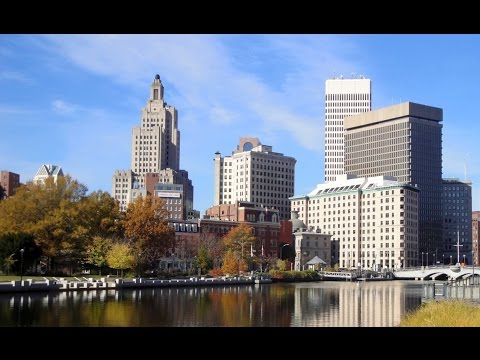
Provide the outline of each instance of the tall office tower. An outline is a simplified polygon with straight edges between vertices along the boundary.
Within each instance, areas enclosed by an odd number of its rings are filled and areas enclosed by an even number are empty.
[[[480,253],[479,255],[480,248],[479,244],[480,238],[480,211],[473,211],[472,214],[472,237],[473,257],[473,261],[475,265],[479,265]]]
[[[335,181],[337,175],[344,174],[344,117],[369,111],[371,110],[371,80],[360,76],[358,78],[346,79],[342,77],[326,80],[325,111],[325,181]]]
[[[9,197],[14,195],[16,190],[20,185],[20,175],[6,170],[2,170],[4,171],[0,171],[0,189],[4,191],[0,191],[0,200],[5,199]]]
[[[396,181],[394,177],[385,176],[361,177],[346,174],[338,176],[336,181],[317,185],[309,194],[290,198],[292,206],[292,211],[296,211],[309,229],[330,235],[332,244],[336,241],[340,246],[338,257],[338,265],[343,268],[360,268],[378,270],[385,268],[399,268],[417,265],[418,253],[418,207],[419,190],[414,186]],[[332,263],[336,263],[335,254],[332,254]]]
[[[379,176],[383,175],[394,176],[401,182],[406,182],[418,187],[420,191],[419,222],[419,263],[421,253],[443,248],[442,220],[443,216],[441,199],[442,195],[442,127],[443,113],[442,109],[409,102],[408,102],[345,118],[345,171],[349,174],[355,174],[359,176]]]
[[[249,201],[260,207],[274,208],[279,210],[280,220],[289,218],[290,212],[289,197],[294,195],[294,184],[296,159],[273,151],[271,146],[261,144],[259,139],[245,137],[240,139],[240,143],[230,156],[222,157],[220,152],[215,152],[214,165],[214,205],[227,204],[234,204],[238,201]]]
[[[458,179],[443,179],[442,197],[443,219],[443,244],[442,248],[429,249],[429,253],[428,257],[430,264],[432,260],[436,263],[437,261],[441,262],[446,260],[450,261],[450,255],[454,264],[458,261],[463,263],[465,254],[465,263],[472,264],[472,181],[462,181]],[[457,241],[460,245],[460,249],[459,253],[457,251]],[[460,259],[456,259],[459,254]]]
[[[179,220],[179,214],[183,214],[180,219],[184,219],[187,212],[193,209],[193,187],[187,171],[180,169],[180,132],[178,128],[178,112],[173,106],[167,104],[164,99],[164,87],[157,73],[151,86],[149,98],[146,105],[142,110],[140,126],[132,128],[132,135],[131,170],[117,170],[114,174],[112,180],[112,194],[120,203],[120,208],[124,211],[130,203],[138,196],[161,194],[168,196],[181,197],[182,211],[175,210],[174,218]],[[155,183],[161,183],[165,185],[183,185],[183,191],[175,194],[168,192],[155,192]]]

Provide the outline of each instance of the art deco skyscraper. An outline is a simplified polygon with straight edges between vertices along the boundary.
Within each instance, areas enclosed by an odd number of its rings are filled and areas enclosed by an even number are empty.
[[[178,112],[173,106],[167,104],[164,99],[164,88],[159,75],[156,75],[150,89],[150,94],[146,106],[142,109],[140,126],[132,128],[132,135],[131,170],[116,170],[112,180],[112,194],[120,203],[121,210],[126,210],[128,203],[132,202],[137,196],[149,194],[167,198],[168,209],[176,219],[183,219],[188,211],[193,209],[193,187],[187,171],[180,169],[180,132],[178,128]],[[182,185],[176,192],[168,185]]]
[[[340,77],[326,80],[325,103],[325,182],[335,181],[337,175],[344,174],[344,117],[370,111],[371,109],[371,80],[360,76],[358,78],[346,79]]]

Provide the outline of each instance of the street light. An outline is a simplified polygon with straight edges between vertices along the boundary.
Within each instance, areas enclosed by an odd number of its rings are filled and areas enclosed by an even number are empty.
[[[444,254],[442,254],[442,265],[445,265],[444,258]]]
[[[436,266],[436,255],[437,254],[433,253],[433,266]]]
[[[464,253],[463,255],[463,266],[465,266],[465,259],[466,255]]]
[[[424,265],[423,262],[423,258],[424,252],[420,253],[422,254],[422,269]]]
[[[280,248],[280,260],[284,260],[282,259],[283,247],[284,247],[288,245],[291,245],[287,243],[283,244]]]
[[[21,250],[20,248],[21,260],[21,283],[23,279],[23,262],[24,248],[22,248]]]
[[[428,258],[428,252],[426,252],[426,266],[428,269],[428,263],[429,265]]]
[[[452,265],[452,255],[450,255],[450,265]]]

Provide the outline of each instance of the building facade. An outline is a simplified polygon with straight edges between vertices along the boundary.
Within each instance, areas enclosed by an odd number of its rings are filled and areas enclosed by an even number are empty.
[[[464,259],[463,255],[465,255],[465,262],[471,265],[473,256],[472,245],[472,183],[469,181],[462,181],[458,179],[443,179],[442,184],[443,232],[443,247],[438,249],[429,249],[428,254],[429,264],[440,262],[450,261],[450,255],[455,264],[458,261],[463,263]],[[457,240],[461,246],[460,249],[460,259],[457,259]]]
[[[370,111],[372,99],[371,94],[371,80],[367,79],[362,76],[358,76],[357,78],[345,79],[341,77],[326,80],[325,93],[325,181],[335,181],[337,175],[341,175],[345,173],[344,168],[344,155],[345,151],[344,138],[344,117],[356,114]]]
[[[182,219],[186,219],[187,213],[193,209],[193,186],[191,181],[188,177],[188,172],[180,169],[180,132],[178,126],[178,111],[172,106],[167,104],[164,99],[164,88],[159,75],[156,75],[150,89],[150,95],[146,105],[142,110],[140,126],[132,128],[131,157],[131,170],[116,170],[112,179],[112,196],[119,201],[120,209],[125,211],[129,203],[139,196],[154,195],[156,184],[171,185],[169,186],[182,185]],[[177,219],[179,213],[171,214],[172,219]]]
[[[418,222],[419,190],[415,187],[405,183],[398,182],[392,177],[382,176],[366,178],[358,178],[353,175],[340,175],[335,182],[320,184],[308,195],[291,197],[293,211],[297,211],[309,230],[331,235],[331,242],[338,242],[339,251],[339,267],[344,268],[361,268],[377,270],[384,268],[401,268],[417,265],[418,253]]]
[[[14,195],[17,189],[20,185],[20,175],[6,170],[2,170],[4,171],[0,171],[0,201]]]
[[[316,256],[318,257],[326,263],[325,265],[329,267],[331,266],[331,235],[321,233],[313,231],[303,231],[299,230],[294,233],[295,249],[296,256],[295,257],[295,270],[300,271],[305,269],[305,264]]]
[[[409,102],[405,102],[397,105],[345,118],[345,171],[349,174],[366,177],[387,175],[396,177],[398,181],[408,183],[418,187],[420,191],[419,208],[419,254],[437,249],[441,249],[443,245],[442,212],[442,129],[443,109]]]
[[[212,206],[205,211],[206,218],[217,219],[224,221],[253,222],[262,222],[267,221],[277,223],[279,222],[279,209],[271,209],[264,207],[256,206],[254,203],[246,201],[237,201],[233,204],[224,204]]]
[[[215,153],[214,164],[214,205],[229,204],[234,204],[238,201],[252,202],[257,206],[279,210],[280,219],[289,219],[289,197],[294,195],[295,166],[296,162],[294,158],[273,151],[271,146],[262,145],[257,138],[241,138],[236,150],[229,156],[222,157],[219,151]]]
[[[35,183],[45,183],[46,178],[53,177],[55,184],[58,178],[58,177],[62,177],[64,176],[62,168],[60,166],[49,164],[42,164],[33,179],[34,184]]]
[[[473,261],[475,265],[479,265],[480,256],[480,252],[479,254],[480,249],[479,245],[480,235],[480,211],[473,211],[472,214],[472,237],[473,257]]]

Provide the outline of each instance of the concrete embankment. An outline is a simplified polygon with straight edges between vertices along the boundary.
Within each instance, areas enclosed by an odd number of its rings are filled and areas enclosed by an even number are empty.
[[[41,291],[77,291],[86,290],[109,289],[140,288],[171,287],[206,286],[250,285],[271,283],[270,279],[247,277],[217,278],[205,278],[178,279],[171,279],[167,280],[155,279],[135,278],[131,280],[117,279],[113,281],[103,278],[96,280],[90,279],[86,281],[49,280],[41,281],[33,281],[29,279],[21,281],[13,281],[0,283],[0,293],[22,292]]]

